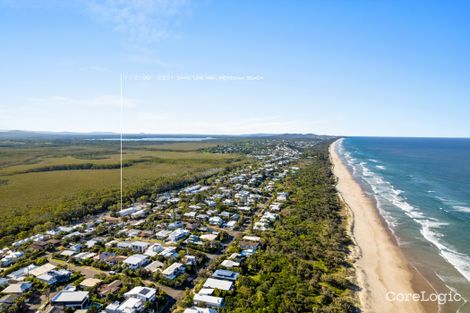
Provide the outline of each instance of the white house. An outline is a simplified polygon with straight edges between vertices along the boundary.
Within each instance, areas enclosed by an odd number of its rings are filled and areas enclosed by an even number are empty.
[[[175,247],[169,246],[171,247],[167,247],[162,251],[158,254],[166,258],[170,258],[174,259],[174,258],[178,257],[178,255],[176,247]]]
[[[117,243],[117,248],[124,249],[132,249],[132,243],[127,241],[122,241]]]
[[[213,309],[209,308],[203,308],[192,306],[194,307],[188,308],[187,307],[183,313],[217,313],[217,311]]]
[[[144,302],[151,302],[155,301],[156,297],[156,289],[154,288],[145,287],[141,286],[137,286],[139,287],[135,287],[128,292],[124,294],[125,299],[133,298],[138,299]]]
[[[217,297],[208,295],[200,294],[199,293],[194,295],[193,302],[196,305],[203,305],[214,308],[219,308],[223,307],[224,299],[220,297]]]
[[[86,308],[89,301],[89,293],[85,291],[77,291],[64,289],[54,296],[51,301],[52,304],[55,305],[66,308],[82,309]]]
[[[157,243],[155,244],[154,244],[147,249],[144,254],[150,257],[154,257],[155,256],[162,251],[163,251],[163,247],[159,244]]]
[[[144,303],[140,300],[136,298],[131,298],[127,299],[121,304],[117,301],[113,303],[108,305],[105,310],[106,313],[138,313],[143,311],[144,309]]]
[[[200,239],[202,240],[211,242],[216,240],[218,236],[218,234],[211,233],[209,234],[204,234],[200,235]]]
[[[149,246],[150,244],[146,242],[139,241],[135,241],[131,243],[132,247],[132,250],[138,253],[144,253]]]
[[[161,262],[157,260],[155,261],[154,261],[145,267],[145,269],[153,273],[158,272],[156,271],[161,271],[161,270],[164,266],[165,265]]]
[[[241,265],[240,264],[239,262],[234,262],[236,261],[225,259],[227,260],[225,260],[220,264],[224,267],[229,268],[237,267]]]
[[[45,273],[36,276],[37,279],[43,282],[48,285],[53,285],[58,283],[65,282],[69,280],[72,273],[71,271],[64,269],[61,269],[57,270],[51,270]]]
[[[19,251],[14,252],[10,251],[1,259],[0,260],[0,265],[4,267],[5,267],[9,266],[14,263],[20,258],[24,255],[24,253]]]
[[[232,221],[227,222],[225,226],[228,228],[233,228],[236,224],[237,222],[234,220],[230,220]]]
[[[173,230],[178,229],[176,228],[180,228],[184,226],[184,223],[181,221],[177,221],[172,223],[171,223],[168,225],[168,229]]]
[[[160,231],[156,234],[156,238],[162,240],[166,239],[171,232],[172,231],[166,230],[162,230]]]
[[[146,209],[142,209],[132,213],[131,216],[134,219],[138,219],[146,216],[147,215],[147,211]]]
[[[183,273],[184,273],[185,269],[184,265],[181,263],[175,262],[163,271],[162,274],[165,278],[172,280],[176,278],[179,275]]]
[[[126,265],[131,269],[137,269],[144,266],[148,264],[148,257],[144,255],[139,254],[135,254],[131,256],[130,256],[122,262]]]
[[[20,283],[11,284],[0,292],[8,294],[21,294],[27,291],[32,288],[32,283],[28,282],[22,282]]]
[[[30,275],[30,272],[36,268],[36,265],[32,264],[17,270],[7,275],[7,279],[8,278],[15,281],[23,281],[26,276]]]
[[[218,216],[214,216],[209,218],[209,222],[211,225],[215,225],[219,226],[223,224],[223,219]]]
[[[87,260],[96,256],[97,254],[93,252],[82,252],[75,255],[74,258],[75,259],[80,261]]]
[[[187,230],[182,228],[179,228],[175,230],[168,236],[169,241],[175,242],[184,238],[190,234],[191,233]]]
[[[131,215],[131,214],[136,212],[137,210],[138,212],[138,208],[133,206],[132,207],[126,208],[122,210],[121,209],[118,213],[119,216],[123,217]]]
[[[227,291],[231,290],[233,285],[233,282],[225,280],[216,279],[212,278],[208,278],[204,284],[203,287],[205,288],[209,288],[222,290]]]

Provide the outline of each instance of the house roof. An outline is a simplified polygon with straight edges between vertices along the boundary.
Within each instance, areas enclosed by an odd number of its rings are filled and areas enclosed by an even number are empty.
[[[229,259],[225,260],[220,264],[223,266],[228,268],[237,267],[241,264],[238,262],[232,261],[234,260],[227,260]]]
[[[213,241],[217,239],[218,235],[214,234],[204,234],[200,236],[200,239],[208,241]]]
[[[224,280],[209,278],[208,278],[204,284],[203,287],[206,288],[211,288],[223,290],[227,291],[231,289],[232,288],[233,282]]]
[[[238,276],[238,273],[226,270],[219,269],[215,271],[212,276],[216,278],[219,278],[228,280],[235,281]]]
[[[12,284],[7,287],[0,292],[8,294],[22,293],[30,289],[32,285],[31,283],[27,282],[20,282],[22,283],[18,283]]]
[[[135,254],[131,256],[129,256],[126,260],[125,258],[124,263],[134,265],[139,264],[143,261],[147,259],[148,259],[148,257],[144,255],[139,254]]]
[[[181,263],[175,262],[163,271],[162,274],[167,275],[169,275],[173,273],[178,269],[182,267],[184,265]]]
[[[146,242],[139,241],[136,241],[132,242],[132,245],[135,246],[143,247],[145,248],[149,246],[150,244]]]
[[[182,313],[217,313],[217,311],[213,309],[209,308],[191,307],[193,308],[186,308],[184,312]]]
[[[205,303],[219,307],[222,306],[223,302],[223,298],[219,297],[209,296],[210,295],[195,294],[193,300],[196,302],[201,302]]]
[[[80,303],[84,301],[87,298],[89,293],[84,291],[71,291],[63,290],[57,294],[52,300],[52,302],[69,303]]]
[[[156,293],[156,289],[147,287],[139,286],[138,287],[134,287],[133,289],[123,295],[126,297],[131,297],[137,295],[138,295],[145,298],[145,299],[149,299],[153,297]]]
[[[117,311],[122,312],[135,312],[133,311],[129,311],[130,309],[137,308],[143,305],[141,300],[136,298],[131,298],[133,297],[126,299],[122,304],[121,303],[117,309]]]
[[[150,270],[148,271],[154,272],[158,270],[159,269],[163,268],[164,264],[161,262],[157,260],[158,261],[155,261],[146,266],[145,269]]]

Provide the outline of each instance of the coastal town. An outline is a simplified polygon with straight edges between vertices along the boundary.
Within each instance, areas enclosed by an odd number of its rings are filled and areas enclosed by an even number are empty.
[[[58,226],[41,233],[19,240],[0,250],[0,312],[96,312],[119,313],[157,312],[211,313],[224,309],[226,297],[236,290],[241,265],[263,248],[263,235],[272,230],[274,224],[282,218],[282,211],[290,200],[284,185],[285,178],[299,171],[302,149],[314,145],[316,141],[274,141],[264,145],[256,145],[256,149],[235,144],[222,146],[212,149],[218,153],[245,153],[250,161],[247,166],[233,168],[181,188],[137,199],[130,205],[91,216],[79,222]]]

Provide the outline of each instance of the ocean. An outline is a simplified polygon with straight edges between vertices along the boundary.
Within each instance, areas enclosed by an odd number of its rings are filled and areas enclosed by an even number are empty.
[[[470,246],[470,139],[434,138],[391,138],[353,137],[342,139],[337,149],[339,153],[365,191],[376,203],[380,213],[411,264],[438,291],[452,290],[459,293],[468,302],[448,303],[442,306],[442,312],[470,312]]]

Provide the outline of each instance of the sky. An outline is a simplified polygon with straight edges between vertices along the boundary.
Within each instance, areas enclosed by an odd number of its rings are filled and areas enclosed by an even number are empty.
[[[353,1],[173,0],[82,0],[61,1],[57,0],[0,0],[0,130],[70,131],[75,132],[104,131],[108,132],[153,133],[245,134],[250,133],[310,133],[334,135],[470,137],[470,1]],[[122,125],[120,122],[121,91],[123,103]]]

